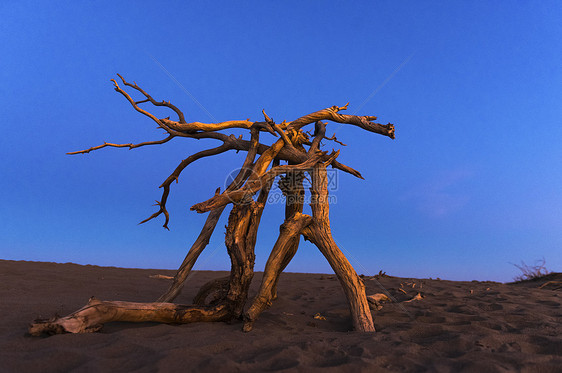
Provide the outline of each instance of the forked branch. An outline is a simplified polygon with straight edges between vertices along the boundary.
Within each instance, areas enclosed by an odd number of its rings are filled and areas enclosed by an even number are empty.
[[[180,123],[185,123],[185,118],[183,112],[174,105],[169,101],[168,102],[164,101],[159,102],[155,100],[147,93],[134,82],[133,84],[126,82],[124,78],[119,74],[117,74],[121,79],[124,85],[128,86],[138,91],[143,94],[146,98],[146,100],[135,102],[136,106],[140,103],[146,102],[150,102],[156,106],[164,106],[169,108],[175,112],[178,116]],[[122,93],[119,89],[118,92]],[[117,86],[116,89],[117,91]]]
[[[165,214],[165,222],[163,227],[169,230],[168,226],[169,220],[169,214],[166,208],[166,204],[172,182],[174,181],[178,182],[178,179],[182,171],[190,164],[199,159],[210,156],[220,154],[232,149],[228,144],[224,144],[218,147],[204,150],[192,155],[181,162],[167,179],[163,183],[160,187],[163,188],[163,193],[160,201],[156,201],[156,205],[160,208],[149,217],[138,224],[142,224],[155,218],[161,214]]]

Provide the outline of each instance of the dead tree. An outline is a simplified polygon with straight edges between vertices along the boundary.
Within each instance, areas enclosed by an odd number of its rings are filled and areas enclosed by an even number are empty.
[[[340,150],[329,153],[321,150],[323,139],[345,145],[334,137],[326,137],[326,121],[353,125],[394,139],[394,125],[373,123],[376,117],[339,114],[349,106],[334,106],[308,114],[290,122],[275,123],[263,110],[264,121],[236,120],[217,123],[186,122],[184,113],[168,101],[157,101],[135,83],[130,83],[118,74],[124,86],[132,88],[144,97],[136,101],[112,78],[115,90],[124,96],[136,111],[152,119],[168,135],[164,139],[134,144],[118,144],[108,143],[67,154],[82,154],[106,147],[134,148],[165,143],[175,138],[214,139],[223,143],[216,147],[201,151],[184,159],[160,186],[163,190],[157,210],[141,224],[164,214],[164,226],[167,230],[170,217],[166,207],[171,185],[188,165],[197,160],[232,150],[248,152],[243,165],[231,184],[222,192],[218,189],[210,199],[192,206],[191,210],[209,214],[201,231],[175,275],[169,288],[155,303],[139,303],[90,299],[87,305],[68,316],[36,321],[30,326],[29,334],[83,333],[99,330],[104,323],[112,321],[182,323],[243,319],[245,331],[250,331],[258,317],[276,297],[276,287],[280,275],[296,253],[301,236],[315,244],[328,261],[338,278],[348,300],[354,328],[358,331],[371,332],[375,330],[365,293],[364,284],[333,240],[330,227],[327,173],[328,166],[361,178],[359,171],[336,161]],[[227,205],[232,205],[226,230],[225,244],[231,260],[230,277],[211,281],[202,287],[190,306],[171,303],[177,296],[198,257],[207,245],[219,219]],[[286,197],[285,216],[278,238],[267,261],[259,293],[244,313],[249,287],[253,277],[256,238],[261,216],[273,183],[278,175],[280,188]],[[178,116],[177,120],[158,118],[140,106],[143,102],[169,108]],[[302,183],[307,173],[311,179],[310,194],[311,216],[303,213],[305,191]],[[250,131],[250,140],[219,132],[233,128],[245,129]],[[260,142],[260,135],[265,132],[278,138],[270,146]],[[304,127],[314,123],[314,133],[304,132]]]

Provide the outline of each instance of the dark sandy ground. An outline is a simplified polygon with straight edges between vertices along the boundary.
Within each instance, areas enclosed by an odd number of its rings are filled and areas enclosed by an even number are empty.
[[[561,281],[561,274],[555,274],[545,280],[518,284],[504,284],[492,282],[459,282],[438,280],[383,277],[377,280],[365,276],[367,294],[382,293],[379,283],[399,302],[384,303],[382,309],[373,312],[377,333],[351,333],[351,323],[346,301],[337,279],[331,275],[289,273],[282,275],[278,290],[279,297],[270,309],[264,312],[251,333],[242,333],[242,323],[198,323],[183,325],[108,323],[100,333],[72,335],[68,334],[45,337],[26,336],[28,324],[38,317],[47,318],[56,313],[65,315],[83,306],[91,295],[103,300],[153,301],[167,288],[169,280],[149,278],[155,274],[173,275],[173,271],[133,269],[19,261],[0,261],[0,372],[186,372],[289,371],[316,372],[562,372],[562,316],[560,283],[540,287],[546,280]],[[176,302],[189,304],[200,286],[211,278],[226,276],[225,272],[196,271]],[[257,273],[251,294],[255,293],[262,275]],[[408,301],[419,293],[424,297],[420,300]],[[319,312],[326,320],[313,318]]]

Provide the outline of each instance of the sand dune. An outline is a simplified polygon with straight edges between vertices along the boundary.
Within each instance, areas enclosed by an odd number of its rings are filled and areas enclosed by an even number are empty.
[[[251,333],[242,333],[242,323],[200,323],[181,325],[109,323],[99,333],[75,335],[67,334],[42,338],[26,336],[27,325],[37,317],[47,318],[55,314],[67,314],[83,306],[91,295],[103,300],[154,301],[166,288],[170,280],[148,277],[156,274],[173,275],[173,271],[132,269],[33,262],[0,261],[0,303],[2,318],[0,322],[0,372],[91,372],[95,371],[182,372],[291,371],[400,372],[562,372],[562,320],[560,283],[553,282],[540,288],[547,281],[561,281],[562,275],[554,274],[541,282],[510,284],[382,277],[377,280],[369,277],[364,278],[368,294],[382,293],[381,284],[396,301],[382,303],[382,309],[373,312],[377,333],[371,334],[350,332],[351,322],[344,295],[334,275],[283,273],[279,285],[279,297],[270,309],[264,312]],[[200,271],[195,273],[176,302],[189,304],[200,286],[211,278],[225,276],[225,272]],[[255,292],[261,276],[257,273],[251,293]],[[423,299],[409,301],[420,293]]]

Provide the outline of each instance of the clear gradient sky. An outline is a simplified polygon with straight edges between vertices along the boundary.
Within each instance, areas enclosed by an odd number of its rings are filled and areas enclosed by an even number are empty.
[[[163,138],[152,121],[136,112],[111,86],[117,72],[140,85],[158,100],[170,100],[184,111],[187,121],[246,119],[261,120],[262,108],[277,121],[290,120],[325,107],[350,103],[348,113],[379,116],[379,121],[396,125],[396,140],[330,122],[327,133],[348,144],[341,152],[339,160],[361,171],[365,181],[341,173],[331,216],[334,237],[359,273],[373,274],[382,269],[393,276],[509,281],[520,272],[510,263],[533,262],[544,257],[548,269],[562,272],[562,7],[560,1],[452,1],[430,2],[354,1],[153,2],[75,1],[3,1],[0,5],[0,93],[2,134],[0,138],[0,258],[133,267],[177,268],[207,217],[188,210],[191,205],[209,198],[231,170],[240,165],[245,154],[228,153],[190,165],[172,188],[169,204],[171,232],[164,229],[160,218],[143,225],[136,224],[156,210],[152,205],[161,196],[160,184],[183,158],[202,149],[219,145],[211,140],[176,139],[166,145],[134,149],[105,149],[85,155],[69,156],[64,153],[108,142],[130,143]],[[284,215],[281,204],[266,208],[256,249],[256,270],[262,270]],[[228,269],[230,264],[223,244],[226,213],[195,269]],[[287,271],[332,272],[326,260],[310,244],[303,244]],[[160,116],[169,115],[162,110],[153,111]]]

